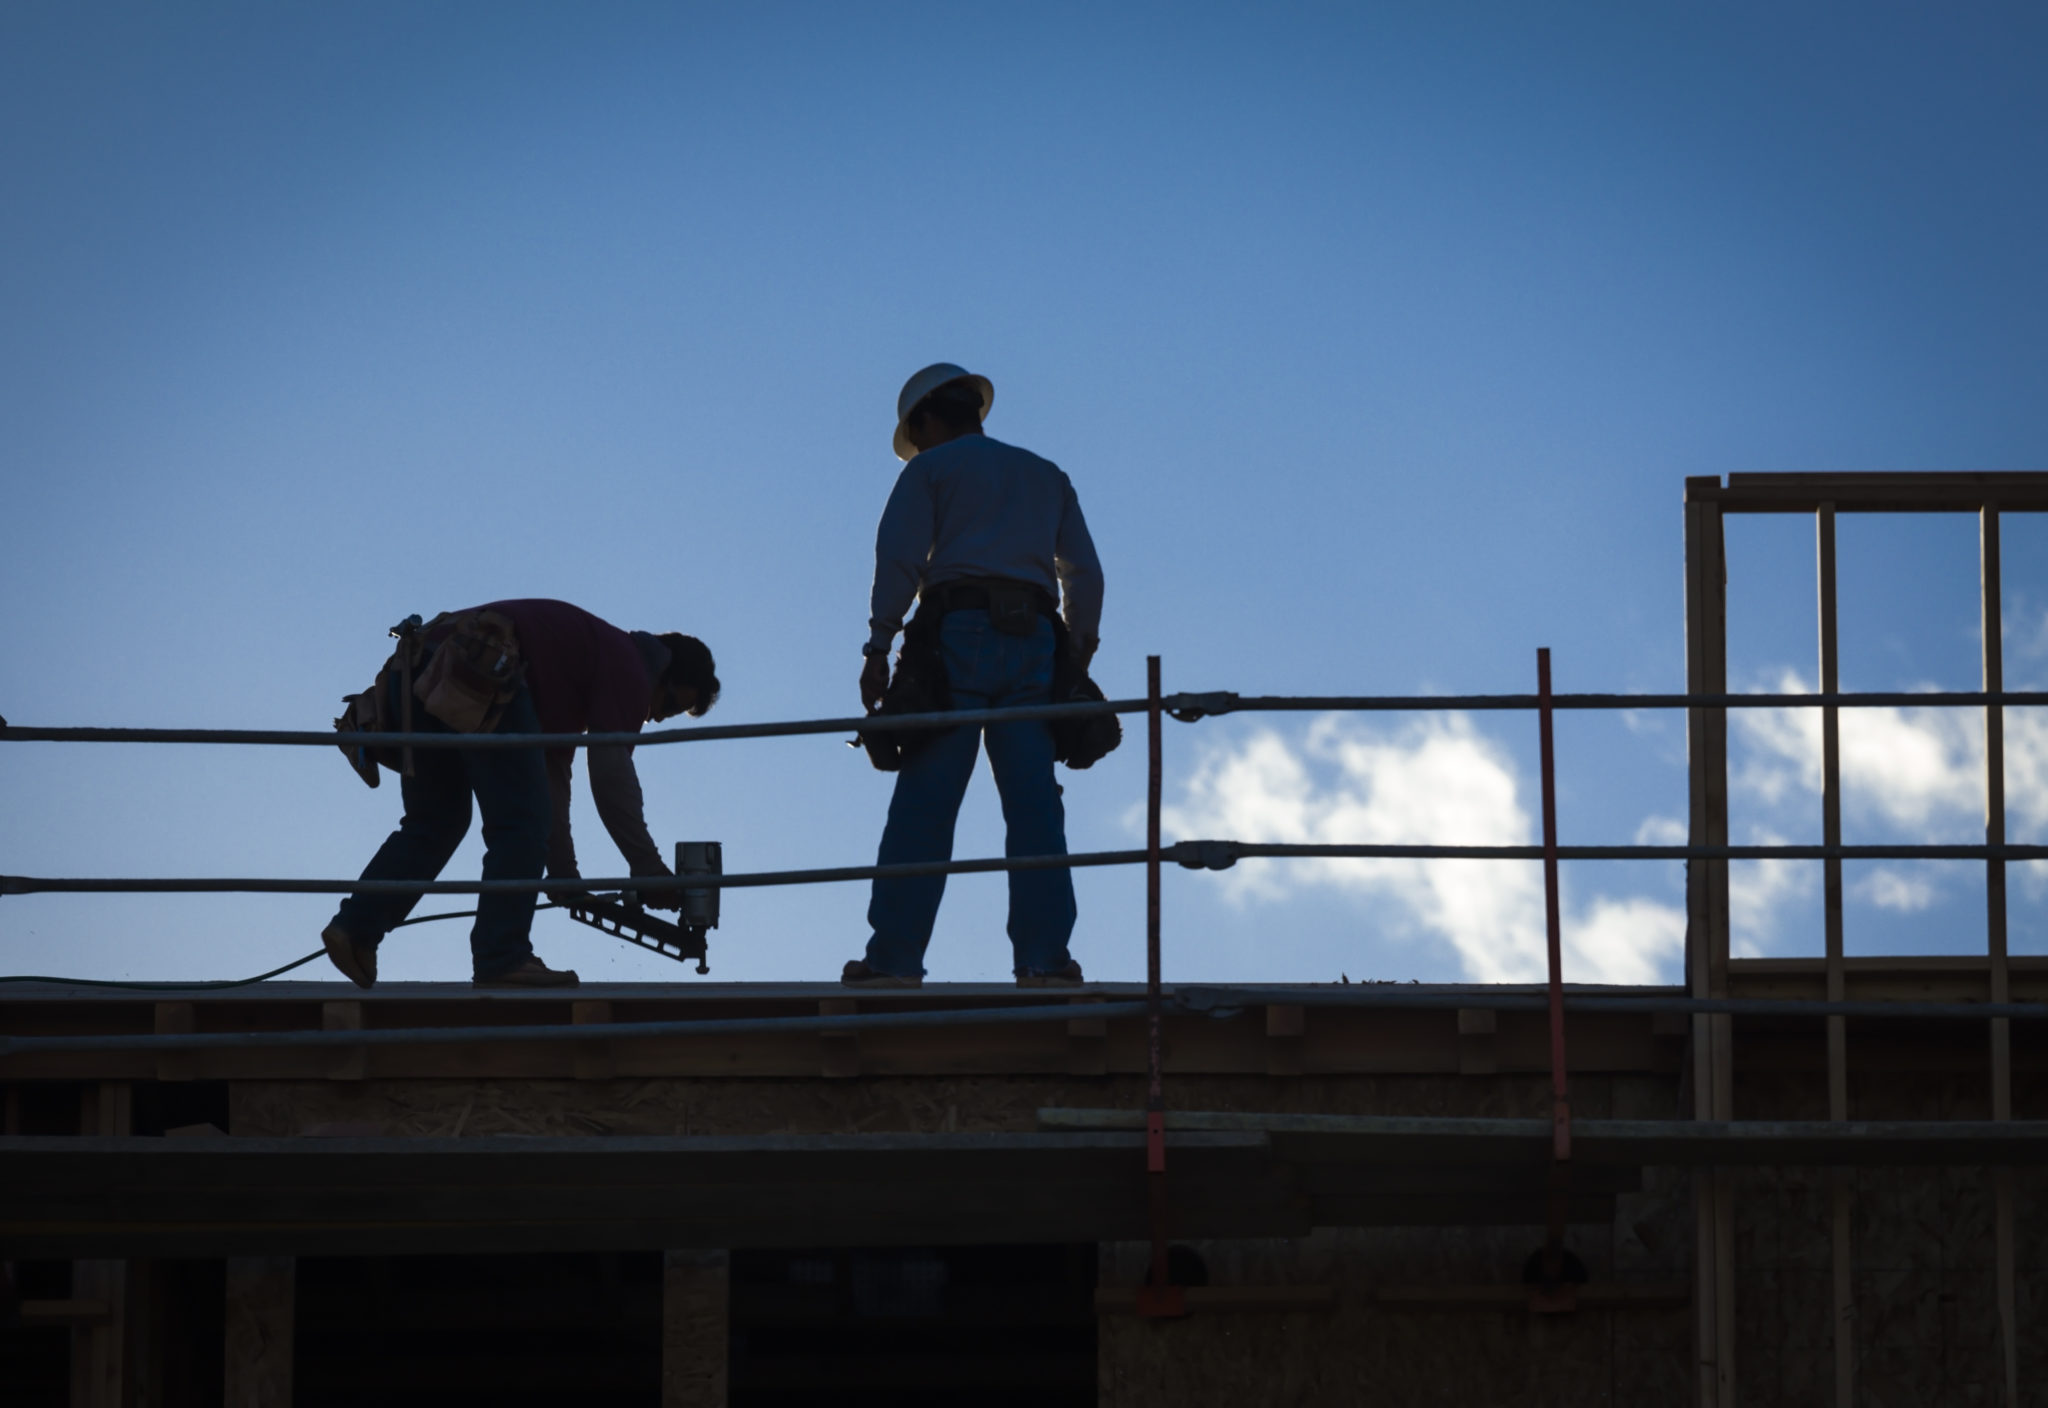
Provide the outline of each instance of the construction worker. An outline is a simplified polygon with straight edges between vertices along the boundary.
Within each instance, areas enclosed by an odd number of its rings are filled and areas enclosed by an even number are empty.
[[[936,706],[962,710],[1030,706],[1052,701],[1058,639],[1054,618],[1063,600],[1067,667],[1083,672],[1096,647],[1103,592],[1102,571],[1072,484],[1056,464],[984,435],[981,425],[993,402],[992,382],[957,365],[939,362],[914,374],[899,393],[894,448],[904,465],[878,526],[869,638],[859,687],[865,708],[875,713],[890,693],[889,651],[899,628],[906,634],[899,679],[925,659],[942,695]],[[984,734],[1005,817],[1008,856],[1065,855],[1066,844],[1053,731],[1044,721],[1033,720],[948,729],[909,749],[900,764],[877,864],[950,860],[957,814]],[[875,880],[867,919],[873,931],[863,958],[847,963],[841,981],[850,986],[918,987],[945,880],[936,877]],[[1009,928],[1017,983],[1026,987],[1080,984],[1081,968],[1067,951],[1076,911],[1070,870],[1061,868],[1009,873]],[[914,597],[918,615],[903,627]]]
[[[420,636],[418,705],[410,711],[415,731],[450,732],[449,724],[431,711],[436,652],[449,653],[484,627],[510,633],[510,656],[524,666],[506,682],[488,731],[511,733],[629,732],[682,713],[700,717],[717,701],[720,688],[710,650],[690,635],[626,632],[571,604],[546,598],[503,601],[436,619]],[[404,817],[362,873],[362,879],[430,880],[438,876],[469,828],[472,792],[484,819],[484,879],[537,879],[579,877],[569,821],[574,749],[426,749],[412,750],[412,773],[402,778]],[[479,987],[569,987],[578,982],[575,972],[550,969],[533,953],[529,933],[538,896],[524,892],[482,894],[471,936],[474,984]],[[630,746],[590,747],[591,788],[599,814],[634,876],[668,876],[670,871],[648,832]],[[378,944],[418,903],[415,895],[351,893],[321,936],[335,967],[362,988],[373,986]],[[402,702],[395,668],[378,680],[384,729],[396,728]],[[680,892],[660,890],[644,897],[651,907],[677,909]],[[388,766],[396,750],[382,752]]]

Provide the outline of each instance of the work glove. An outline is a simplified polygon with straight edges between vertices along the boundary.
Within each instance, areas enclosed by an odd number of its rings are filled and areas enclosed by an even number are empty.
[[[679,911],[682,904],[683,892],[679,889],[645,889],[638,891],[643,909],[655,910]],[[660,872],[658,878],[669,878],[670,873],[665,870]]]
[[[859,684],[861,700],[866,711],[872,713],[881,707],[889,682],[889,669],[887,656],[878,654],[865,657]]]
[[[1074,667],[1085,675],[1099,647],[1099,638],[1090,638],[1070,637],[1068,643],[1068,656]]]
[[[555,904],[565,906],[587,899],[587,892],[577,891],[573,892],[548,889],[543,891],[546,899]],[[582,878],[577,870],[550,873],[548,879],[561,879],[574,880]]]

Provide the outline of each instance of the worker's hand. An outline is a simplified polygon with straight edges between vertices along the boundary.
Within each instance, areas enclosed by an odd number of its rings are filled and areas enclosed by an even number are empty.
[[[860,694],[864,708],[870,713],[876,711],[883,701],[889,682],[888,658],[884,655],[872,655],[865,658],[859,682]]]
[[[679,911],[682,905],[682,891],[678,889],[644,889],[639,892],[643,908],[653,910]],[[661,878],[668,878],[665,874]]]
[[[548,901],[557,905],[566,906],[587,898],[586,892],[557,891],[551,889],[543,891]],[[550,874],[548,878],[552,880],[559,879],[575,880],[581,878],[579,872],[571,870],[565,873]]]

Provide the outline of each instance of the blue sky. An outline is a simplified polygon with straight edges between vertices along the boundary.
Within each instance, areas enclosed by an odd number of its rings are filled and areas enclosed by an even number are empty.
[[[1682,686],[1681,479],[1742,471],[2048,468],[2048,23],[2033,6],[624,6],[12,6],[0,14],[0,598],[0,712],[13,722],[321,727],[376,670],[392,620],[510,595],[559,595],[627,627],[690,630],[713,645],[727,688],[716,722],[851,713],[876,517],[892,480],[892,397],[910,370],[943,357],[988,373],[999,388],[990,431],[1059,461],[1076,481],[1108,571],[1102,683],[1135,694],[1152,651],[1173,688],[1307,693],[1526,690],[1547,644],[1563,689]],[[353,875],[395,820],[396,789],[366,790],[326,751],[0,745],[0,869],[16,873]],[[1182,824],[1364,836],[1430,823],[1512,836],[1533,814],[1533,722],[1275,719],[1170,726],[1168,798]],[[1167,971],[1186,978],[1463,977],[1525,970],[1528,877],[1326,869],[1170,878]],[[888,784],[834,739],[644,749],[640,762],[658,839],[722,838],[733,870],[870,860]],[[0,971],[227,977],[306,952],[330,910],[320,897],[40,897],[0,900]],[[1850,688],[1971,685],[1977,656],[1973,531],[1965,520],[1845,521],[1843,679]],[[1568,720],[1560,734],[1565,838],[1624,841],[1684,814],[1683,726],[1657,718]],[[1730,531],[1733,674],[1746,687],[1813,672],[1811,523],[1746,520]],[[1970,738],[1951,721],[1884,719],[1850,788],[1852,835],[1968,839]],[[864,941],[860,886],[729,895],[714,979],[829,977]],[[1671,868],[1589,865],[1567,873],[1580,973],[1671,972]],[[1852,888],[1850,952],[1968,950],[1981,932],[1981,876],[1936,868]],[[1737,825],[1793,838],[1818,831],[1796,737],[1768,727],[1739,734]],[[1129,872],[1083,872],[1076,953],[1094,976],[1139,976],[1142,884]],[[1005,975],[1000,881],[956,881],[928,962],[939,979]],[[2048,680],[2048,524],[2008,529],[2013,674]],[[1066,784],[1075,847],[1131,845],[1143,755],[1133,746]],[[1817,952],[1817,890],[1802,873],[1751,880],[1751,952]],[[597,978],[672,977],[663,962],[544,914],[537,947]],[[463,924],[408,929],[383,962],[395,978],[466,974]],[[962,816],[960,855],[997,853],[1000,818],[984,771]],[[2024,883],[2015,946],[2048,949],[2038,898]],[[586,871],[615,858],[587,803],[578,807]],[[476,873],[474,836],[448,874]]]

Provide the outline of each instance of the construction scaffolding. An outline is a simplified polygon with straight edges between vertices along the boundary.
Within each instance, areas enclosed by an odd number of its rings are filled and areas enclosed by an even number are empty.
[[[681,728],[636,735],[383,735],[389,747],[641,746],[1106,712],[1146,714],[1148,831],[1145,849],[931,864],[562,882],[0,876],[0,893],[435,893],[724,889],[1062,866],[1145,866],[1147,982],[1051,995],[964,987],[888,995],[789,985],[632,984],[511,998],[440,989],[361,996],[310,983],[119,994],[50,982],[0,985],[0,1074],[9,1099],[0,1162],[0,1255],[77,1261],[73,1314],[83,1363],[119,1364],[121,1267],[136,1259],[226,1257],[270,1289],[301,1256],[1052,1243],[1145,1244],[1142,1283],[1099,1290],[1097,1308],[1164,1324],[1192,1313],[1321,1313],[1338,1299],[1331,1286],[1201,1286],[1173,1273],[1172,1243],[1307,1237],[1317,1228],[1541,1228],[1519,1283],[1378,1286],[1373,1303],[1563,1316],[1691,1308],[1693,1401],[1719,1408],[1738,1402],[1739,1200],[1746,1169],[1828,1168],[1829,1375],[1838,1405],[1857,1398],[1856,1168],[1990,1167],[1994,1375],[2004,1403],[2023,1402],[2018,1168],[2048,1164],[2048,1120],[2015,1118],[2013,1021],[2048,1017],[2048,971],[2006,953],[2006,865],[2048,858],[2048,846],[2009,844],[2004,823],[2003,710],[2048,706],[2048,694],[2005,691],[2000,648],[1999,514],[2048,510],[2048,475],[1734,476],[1686,483],[1687,692],[1678,695],[1554,694],[1545,650],[1532,695],[1263,697],[1164,692],[1154,656],[1145,699],[1013,711]],[[1536,846],[1296,845],[1162,838],[1163,724],[1247,711],[1532,711],[1538,726],[1543,835]],[[1546,901],[1546,982],[1541,986],[1175,986],[1165,979],[1160,915],[1163,866],[1222,870],[1243,858],[1540,860]],[[313,1141],[263,1093],[296,1082],[453,1082],[475,1101],[490,1082],[934,1079],[943,1071],[1141,1081],[1108,1106],[1075,1106],[1041,1081],[1031,1102],[987,1123],[873,1133],[777,1133],[719,1123],[671,1133],[562,1134],[577,1088],[529,1139],[498,1143],[446,1128],[332,1129]],[[1983,682],[1975,693],[1841,693],[1836,652],[1835,519],[1843,512],[1976,512],[1982,526]],[[1988,761],[1983,845],[1844,845],[1841,824],[1840,710],[1899,705],[1983,709]],[[1566,845],[1559,840],[1551,727],[1556,710],[1686,709],[1691,827],[1686,845]],[[1724,513],[1812,513],[1818,526],[1819,688],[1813,695],[1728,693]],[[1883,858],[1983,861],[1989,898],[1982,991],[1968,975],[1916,983],[1844,957],[1842,862]],[[1618,990],[1565,983],[1557,869],[1563,860],[1680,860],[1688,865],[1684,986]],[[1821,710],[1823,836],[1820,845],[1734,845],[1729,832],[1727,712],[1745,707]],[[1988,1118],[1852,1119],[1850,1021],[1879,1022],[1938,1055],[1960,1024],[1987,1024]],[[1730,957],[1729,865],[1754,858],[1821,863],[1826,947],[1811,997],[1786,968],[1752,967],[1747,992]],[[1541,1073],[1541,1115],[1300,1109],[1302,1076],[1445,1070],[1476,1078]],[[1661,1169],[1692,1181],[1690,1281],[1595,1279],[1570,1244],[1573,1229],[1612,1221]],[[1825,1118],[1776,1118],[1738,1111],[1737,1020],[1772,1050],[1816,1027],[1825,1032]],[[134,1092],[144,1084],[222,1083],[241,1102],[223,1139],[163,1139],[135,1133]],[[332,732],[0,727],[0,742],[336,746]],[[1659,1072],[1688,1102],[1682,1118],[1589,1117],[1574,1109],[1573,1076]],[[27,1133],[22,1112],[50,1082],[84,1083],[78,1132]],[[1254,1076],[1295,1106],[1202,1103],[1222,1079]],[[2015,970],[2038,978],[2016,999]]]

